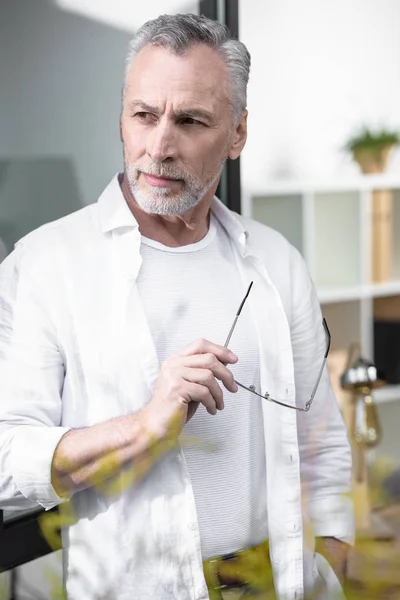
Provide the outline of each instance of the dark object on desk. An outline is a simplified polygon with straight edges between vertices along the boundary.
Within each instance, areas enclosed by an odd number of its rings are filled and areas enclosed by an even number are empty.
[[[20,516],[16,513],[10,518],[3,519],[4,512],[0,511],[0,572],[12,569],[20,565],[45,555],[54,551],[56,549],[50,547],[42,534],[39,521],[40,516],[43,514],[43,510],[20,512]],[[54,513],[58,512],[58,507],[55,507],[49,511]]]
[[[374,360],[376,367],[382,369],[385,373],[385,377],[388,384],[400,384],[400,320],[375,320],[374,322]]]

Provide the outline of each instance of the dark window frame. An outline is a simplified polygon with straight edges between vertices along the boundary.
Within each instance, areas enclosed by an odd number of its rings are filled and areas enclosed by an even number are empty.
[[[227,206],[231,210],[241,214],[241,188],[240,165],[240,157],[233,161],[229,159],[226,164],[216,194]],[[239,0],[200,0],[200,13],[214,20],[218,20],[225,23],[234,37],[239,39]]]

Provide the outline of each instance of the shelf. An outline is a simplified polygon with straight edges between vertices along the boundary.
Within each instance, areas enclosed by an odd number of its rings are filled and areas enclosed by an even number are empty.
[[[322,192],[318,190],[314,195],[314,207],[315,271],[314,278],[318,285],[329,287],[354,286],[361,283],[360,249],[360,194],[356,192]]]
[[[366,297],[380,297],[391,296],[400,294],[400,280],[393,280],[395,281],[390,281],[382,283],[376,284],[371,284],[370,286],[366,286]]]
[[[247,186],[245,193],[254,196],[284,195],[291,194],[301,194],[318,191],[322,193],[329,192],[339,192],[370,191],[380,189],[400,189],[400,177],[386,174],[378,174],[376,175],[363,175],[346,179],[336,180],[276,181],[266,181],[261,188],[252,188]]]
[[[304,251],[303,246],[303,204],[301,195],[292,194],[282,195],[275,197],[269,194],[268,196],[263,195],[252,197],[252,217],[256,220],[269,226],[283,234],[288,240],[292,244],[302,253]]]
[[[388,385],[379,389],[373,391],[373,397],[376,403],[379,404],[400,401],[400,384],[398,385]]]
[[[317,291],[319,299],[322,304],[336,303],[369,298],[400,295],[400,280],[396,280],[378,284],[374,284],[351,286],[346,286],[330,287],[318,286]]]
[[[394,190],[393,199],[394,199],[393,206],[394,211],[393,218],[393,232],[392,230],[393,246],[392,250],[393,252],[393,256],[392,275],[394,279],[400,279],[400,237],[398,234],[400,230],[400,190]]]
[[[354,286],[352,287],[318,287],[317,290],[319,300],[321,304],[327,304],[351,301],[355,300],[359,300],[364,297],[363,293],[364,293],[362,286]]]
[[[358,300],[339,303],[333,303],[327,304],[322,307],[322,313],[327,322],[331,335],[331,352],[338,351],[342,352],[344,348],[346,353],[351,344],[360,339],[361,335],[360,302]]]
[[[341,373],[343,360],[347,357],[347,351],[352,343],[359,341],[362,353],[366,358],[374,356],[374,336],[375,330],[374,311],[378,304],[400,305],[400,238],[397,234],[400,230],[400,175],[361,175],[340,180],[288,181],[266,182],[256,188],[247,188],[243,198],[245,214],[279,231],[300,250],[307,264],[311,276],[316,286],[318,297],[332,336],[330,363],[336,364]],[[393,241],[391,252],[390,280],[379,283],[372,283],[373,199],[372,191],[393,190]],[[400,407],[400,385],[386,385],[373,393],[378,404],[388,405],[388,412],[398,411]]]

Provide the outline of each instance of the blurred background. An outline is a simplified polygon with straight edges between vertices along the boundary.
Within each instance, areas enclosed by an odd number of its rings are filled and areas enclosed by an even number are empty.
[[[0,0],[0,261],[11,251],[15,242],[32,229],[95,201],[114,174],[122,169],[122,151],[119,135],[119,119],[124,60],[129,40],[144,22],[163,13],[203,13],[230,22],[253,56],[248,94],[249,138],[240,161],[231,166],[230,186],[221,191],[225,203],[279,230],[303,253],[313,277],[332,334],[331,375],[357,458],[358,471],[354,476],[360,507],[359,523],[360,537],[379,539],[392,551],[400,537],[400,518],[394,508],[400,496],[400,435],[400,136],[400,4],[398,0],[214,0],[149,0],[143,3],[121,0]],[[52,553],[1,577],[0,598],[59,598],[60,553]],[[360,379],[351,388],[342,376],[356,365]],[[392,569],[387,579],[395,595],[400,587]],[[376,517],[388,514],[391,518],[389,530]],[[9,514],[8,523],[15,525],[19,520]],[[353,567],[364,573],[362,560]]]

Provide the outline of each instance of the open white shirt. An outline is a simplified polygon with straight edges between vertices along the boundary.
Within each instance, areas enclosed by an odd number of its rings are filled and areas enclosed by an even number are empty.
[[[116,176],[97,203],[38,229],[22,239],[0,267],[0,507],[14,509],[40,505],[47,509],[61,503],[51,484],[51,462],[57,443],[70,428],[84,427],[139,410],[150,400],[159,371],[158,359],[136,283],[141,263],[139,226],[125,202]],[[71,501],[76,520],[63,530],[64,567],[69,600],[90,600],[101,598],[124,600],[207,600],[208,594],[203,574],[199,533],[192,487],[181,448],[164,455],[144,480],[115,495],[93,488],[75,494]],[[315,536],[333,536],[350,542],[353,537],[353,512],[349,497],[351,458],[345,429],[326,369],[310,412],[302,413],[264,401],[263,406],[267,481],[266,492],[271,559],[279,600],[300,600],[311,580],[319,574],[337,584],[330,569],[323,575],[306,534],[310,525]],[[254,280],[254,288],[247,301],[258,333],[261,387],[285,402],[304,404],[314,384],[326,348],[321,313],[315,290],[301,256],[280,234],[263,225],[232,213],[216,198],[211,209],[230,236],[237,266],[244,283]]]

